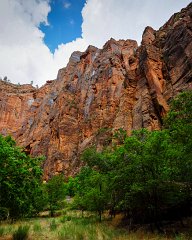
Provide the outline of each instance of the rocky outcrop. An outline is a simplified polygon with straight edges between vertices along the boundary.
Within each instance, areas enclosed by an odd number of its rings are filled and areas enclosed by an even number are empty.
[[[30,85],[15,85],[5,81],[0,80],[0,132],[5,135],[9,134],[14,135],[15,135],[18,130],[19,129],[20,129],[24,121],[27,119],[30,121],[30,115],[31,115],[30,111],[29,111],[34,101],[34,97],[33,96],[35,92],[35,88],[34,88]]]
[[[45,155],[46,159],[43,166],[46,179],[54,173],[63,172],[67,175],[72,175],[76,173],[81,165],[79,158],[82,151],[87,147],[94,144],[100,149],[111,141],[111,136],[116,129],[123,128],[129,134],[133,129],[147,128],[151,130],[160,129],[162,124],[162,118],[169,109],[169,101],[182,90],[191,88],[192,72],[192,3],[186,8],[174,15],[170,19],[163,27],[156,31],[149,27],[145,29],[141,46],[138,47],[137,42],[133,40],[118,40],[110,39],[101,50],[90,45],[85,52],[74,52],[69,60],[67,67],[59,70],[57,80],[47,82],[42,88],[36,89],[29,85],[18,86],[0,81],[0,132],[4,134],[11,133],[19,144],[24,147],[27,152],[35,156],[40,155]]]

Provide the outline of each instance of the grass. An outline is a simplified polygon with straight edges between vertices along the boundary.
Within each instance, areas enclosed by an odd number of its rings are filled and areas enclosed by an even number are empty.
[[[26,225],[24,226],[19,226],[17,230],[13,233],[13,240],[27,240],[29,235],[29,229],[30,227]]]
[[[116,231],[105,224],[103,223],[99,223],[96,218],[71,218],[71,220],[70,221],[66,221],[61,227],[58,233],[58,239],[61,240],[67,239],[70,240],[76,240],[74,239],[81,240],[87,239],[91,240],[102,239],[104,240],[117,239],[117,235],[120,235]]]
[[[46,217],[42,217],[20,221],[10,224],[7,222],[1,223],[0,228],[0,240],[11,240],[9,239],[18,240],[23,240],[28,239],[24,237],[22,238],[13,238],[13,235],[17,233],[20,237],[22,235],[21,232],[26,232],[23,230],[26,226],[30,226],[30,229],[26,230],[27,236],[29,240],[53,240],[118,240],[188,240],[192,239],[191,233],[180,233],[176,235],[172,234],[168,234],[160,235],[156,233],[152,233],[145,230],[141,228],[135,231],[130,232],[126,229],[121,229],[117,227],[119,223],[118,215],[113,221],[107,220],[100,223],[96,215],[89,213],[85,213],[84,219],[81,215],[81,212],[75,211],[68,211],[65,215],[53,218]]]
[[[71,216],[63,216],[60,220],[61,223],[65,223],[67,221],[71,221],[72,217],[71,219]]]
[[[4,235],[5,231],[5,228],[4,227],[0,227],[0,237]]]
[[[35,222],[33,226],[33,231],[37,233],[42,231],[42,228],[40,222],[38,221],[39,222]]]
[[[57,228],[58,224],[57,224],[55,219],[52,219],[50,223],[50,231],[55,231]]]

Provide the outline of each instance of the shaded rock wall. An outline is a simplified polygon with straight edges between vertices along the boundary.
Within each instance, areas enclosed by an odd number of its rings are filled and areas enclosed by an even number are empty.
[[[134,129],[147,128],[151,130],[160,129],[162,124],[162,118],[169,109],[169,101],[180,92],[186,89],[192,89],[192,4],[191,4],[179,13],[173,15],[167,23],[157,31],[149,27],[145,29],[141,46],[138,47],[137,42],[133,40],[118,40],[110,39],[101,50],[90,45],[85,52],[73,52],[66,68],[60,69],[56,80],[47,82],[42,88],[36,89],[29,85],[18,86],[0,81],[0,132],[4,134],[11,133],[20,145],[24,146],[29,153],[35,156],[42,154],[46,156],[44,166],[45,178],[62,171],[67,175],[72,175],[76,173],[81,165],[79,158],[80,154],[88,145],[95,144],[99,150],[104,145],[110,143],[110,137],[116,129],[123,128],[129,133]]]

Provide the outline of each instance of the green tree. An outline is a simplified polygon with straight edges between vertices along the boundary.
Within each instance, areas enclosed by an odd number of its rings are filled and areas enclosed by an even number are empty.
[[[108,202],[107,198],[108,198],[107,184],[107,180],[105,176],[97,171],[94,170],[89,167],[85,167],[81,169],[81,171],[77,177],[78,178],[79,186],[80,186],[75,197],[74,203],[82,212],[85,210],[94,211],[98,213],[100,221],[101,221],[102,213],[106,208],[106,206]]]
[[[90,210],[98,211],[101,217],[102,211],[108,209],[114,212],[118,210],[122,211],[129,217],[130,221],[137,222],[154,222],[159,228],[159,221],[170,218],[180,219],[190,213],[192,198],[192,106],[192,92],[184,92],[177,96],[171,104],[171,108],[164,122],[164,130],[150,132],[145,129],[137,131],[133,131],[131,136],[128,137],[124,131],[118,131],[113,138],[118,140],[111,149],[107,148],[101,152],[97,152],[95,148],[90,148],[84,151],[81,158],[85,162],[87,166],[83,168],[77,178],[75,201],[81,210]]]
[[[189,190],[192,186],[192,91],[188,91],[180,94],[171,102],[171,108],[164,121],[165,128],[169,130],[172,140],[175,144],[175,148],[180,148],[180,156],[177,160],[179,165],[180,165],[180,170],[177,181],[188,182]]]
[[[56,175],[51,178],[45,185],[45,190],[47,194],[47,197],[50,211],[50,215],[53,216],[54,216],[55,211],[62,206],[62,203],[64,200],[66,193],[64,179],[64,177],[61,173],[60,175]]]
[[[11,218],[17,218],[38,212],[41,207],[38,200],[42,193],[41,188],[41,184],[42,170],[40,166],[43,158],[32,158],[24,153],[21,148],[17,147],[14,140],[10,136],[4,137],[0,135],[0,204],[1,208],[7,209],[8,213]]]
[[[192,124],[192,91],[181,92],[176,98],[175,97],[172,101],[170,105],[170,110],[164,120],[164,122],[165,128],[170,129],[172,132],[175,128],[178,132],[178,127],[179,125],[179,129],[183,124],[186,128],[186,126],[190,127]]]
[[[105,172],[109,171],[110,167],[110,162],[108,161],[108,157],[104,156],[108,154],[108,150],[103,150],[102,152],[98,152],[95,147],[91,147],[89,148],[88,148],[83,152],[81,156],[81,160],[85,162],[87,166],[91,167],[89,168],[94,168],[96,170],[101,173],[105,173]]]
[[[73,197],[76,193],[80,187],[78,183],[78,179],[77,177],[73,178],[74,177],[69,177],[67,183],[65,183],[66,195]]]

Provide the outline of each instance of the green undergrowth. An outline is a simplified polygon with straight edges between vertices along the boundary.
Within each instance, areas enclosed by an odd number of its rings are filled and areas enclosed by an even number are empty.
[[[161,235],[157,233],[152,233],[141,228],[138,228],[137,230],[129,232],[126,227],[122,228],[117,227],[118,217],[112,220],[107,218],[102,220],[100,223],[97,215],[91,214],[89,212],[85,212],[83,217],[81,211],[68,211],[66,214],[55,218],[43,217],[36,218],[19,221],[12,223],[6,222],[2,222],[0,226],[0,239],[7,240],[9,239],[24,240],[28,239],[31,240],[35,239],[42,240],[46,239],[51,240],[51,239],[58,240],[109,240],[139,240],[137,239],[146,240],[190,240],[192,235],[183,233],[177,234],[168,235],[168,234]]]

